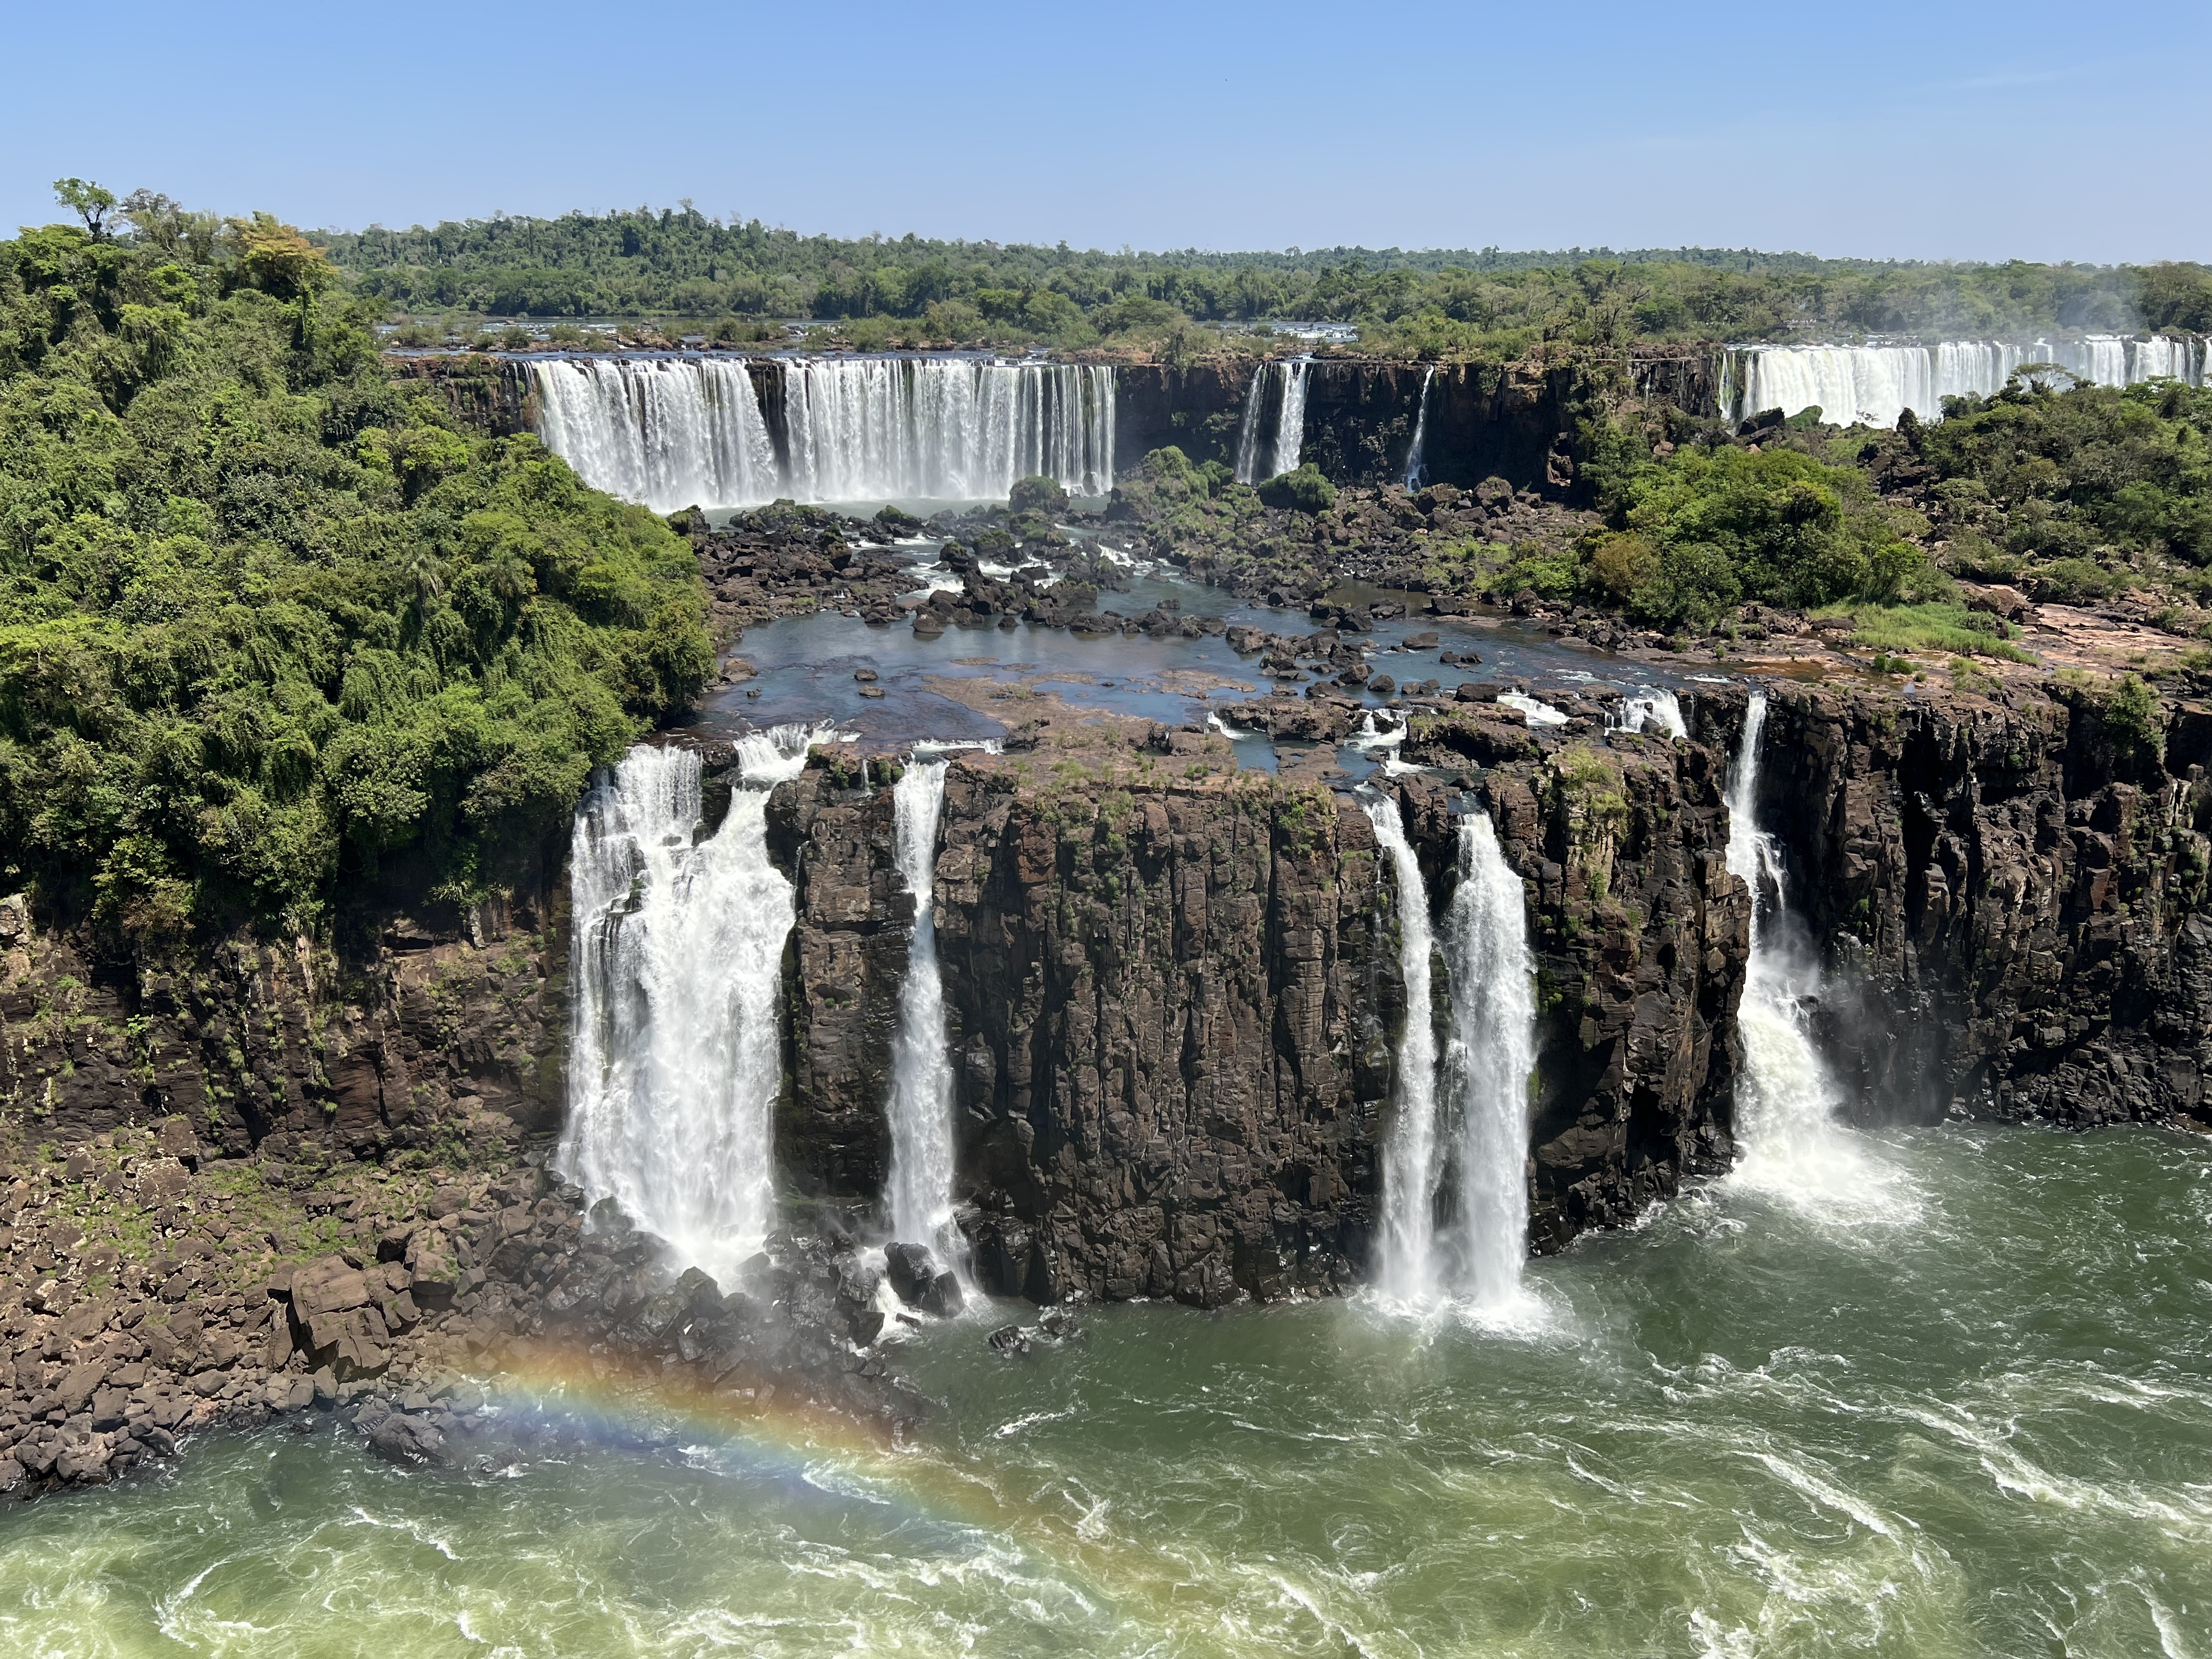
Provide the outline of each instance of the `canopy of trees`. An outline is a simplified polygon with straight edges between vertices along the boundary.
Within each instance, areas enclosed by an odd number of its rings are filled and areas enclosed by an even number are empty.
[[[1073,347],[1125,334],[1157,335],[1188,319],[1213,323],[1289,318],[1359,322],[1370,344],[1431,353],[1507,349],[1549,336],[1613,343],[1635,339],[1769,339],[1796,332],[1994,334],[2062,329],[2205,328],[2212,320],[2212,271],[2184,264],[2138,268],[2013,264],[1984,266],[1855,261],[1708,249],[1505,253],[1498,250],[1146,253],[904,238],[835,239],[707,217],[688,205],[680,210],[489,220],[322,236],[332,263],[356,275],[362,290],[396,307],[495,314],[931,319],[946,337],[992,331]]]
[[[267,216],[222,222],[142,193],[120,204],[132,230],[118,241],[99,197],[74,201],[87,223],[28,230],[0,246],[0,882],[33,883],[132,940],[246,921],[295,929],[321,926],[344,890],[397,860],[455,901],[482,894],[562,825],[590,771],[696,693],[711,665],[700,582],[689,547],[654,517],[589,490],[532,439],[488,440],[456,430],[437,406],[397,391],[380,369],[365,319],[316,246]]]

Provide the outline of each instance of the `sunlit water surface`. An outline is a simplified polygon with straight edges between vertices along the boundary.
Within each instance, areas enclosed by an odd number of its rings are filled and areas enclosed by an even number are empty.
[[[626,1443],[617,1421],[595,1448],[466,1476],[399,1473],[331,1433],[205,1439],[173,1470],[119,1489],[0,1510],[0,1650],[11,1654],[488,1654],[1469,1655],[2212,1655],[2212,1146],[2162,1133],[1960,1132],[1887,1134],[1857,1147],[1882,1196],[1856,1212],[1722,1184],[1530,1270],[1542,1317],[1505,1334],[1447,1318],[1412,1326],[1360,1301],[1222,1312],[1143,1305],[1091,1312],[1087,1341],[1002,1362],[983,1346],[990,1316],[936,1329],[901,1362],[945,1407],[911,1449],[880,1449],[786,1421],[673,1420],[659,1450]]]

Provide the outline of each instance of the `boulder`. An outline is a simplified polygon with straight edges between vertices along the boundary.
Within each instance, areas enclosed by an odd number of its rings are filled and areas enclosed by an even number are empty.
[[[908,1305],[920,1306],[924,1292],[932,1285],[935,1276],[933,1259],[926,1245],[894,1243],[886,1248],[886,1275],[895,1293]]]

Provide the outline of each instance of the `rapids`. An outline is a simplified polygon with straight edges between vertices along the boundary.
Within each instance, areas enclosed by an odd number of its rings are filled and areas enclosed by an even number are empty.
[[[457,1476],[399,1473],[330,1431],[211,1439],[169,1472],[31,1506],[0,1506],[0,1649],[27,1655],[783,1655],[1555,1656],[2203,1656],[2212,1610],[2212,1145],[2166,1132],[1957,1129],[1863,1136],[1863,1155],[1922,1198],[1913,1224],[1834,1221],[1724,1182],[1528,1269],[1552,1316],[1535,1339],[1393,1320],[1367,1298],[1224,1311],[1134,1305],[1087,1312],[1088,1340],[1001,1362],[972,1321],[932,1327],[898,1360],[944,1407],[906,1449],[879,1448],[787,1418],[610,1410],[580,1364],[546,1395],[599,1431],[597,1443]]]

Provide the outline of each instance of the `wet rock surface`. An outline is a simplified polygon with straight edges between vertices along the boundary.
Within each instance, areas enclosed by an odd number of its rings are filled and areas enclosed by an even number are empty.
[[[2130,1121],[2212,1124],[2204,1079],[2212,1069],[2212,922],[2206,915],[2212,860],[2212,707],[2183,697],[2160,709],[2154,744],[2112,726],[2096,688],[2051,680],[1994,689],[1992,695],[1910,698],[1856,688],[1777,686],[1771,690],[1759,812],[1788,851],[1792,906],[1802,908],[1830,975],[1818,1024],[1861,1115],[2031,1119],[2084,1127]],[[1740,720],[1741,695],[1701,701],[1700,726]]]
[[[544,1173],[543,1148],[489,1170],[405,1172],[364,1164],[325,1169],[304,1193],[275,1159],[221,1159],[197,1144],[182,1161],[162,1151],[191,1139],[190,1126],[177,1119],[103,1134],[63,1160],[40,1158],[0,1170],[0,1244],[7,1250],[0,1316],[0,1491],[19,1497],[114,1480],[174,1452],[191,1434],[315,1411],[338,1412],[379,1455],[410,1468],[448,1468],[513,1442],[514,1410],[497,1398],[497,1378],[546,1372],[643,1381],[756,1407],[778,1399],[900,1434],[927,1407],[893,1377],[878,1344],[885,1326],[857,1247],[841,1230],[774,1236],[726,1291],[696,1269],[674,1274],[660,1243],[605,1212],[586,1227],[579,1193]],[[955,1312],[933,1270],[919,1297],[934,1313]]]

